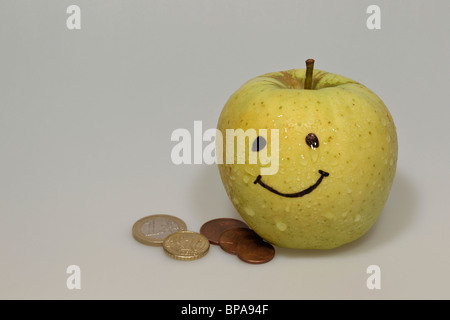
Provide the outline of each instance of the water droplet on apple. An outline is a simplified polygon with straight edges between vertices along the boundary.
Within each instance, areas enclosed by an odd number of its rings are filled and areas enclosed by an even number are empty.
[[[250,175],[250,176],[254,176],[255,177],[259,174],[257,166],[245,166],[244,170],[246,170],[244,171]]]
[[[286,224],[281,222],[277,222],[276,224],[277,228],[281,231],[285,231],[287,229],[287,225]]]
[[[306,166],[308,163],[308,162],[304,155],[302,154],[300,154],[299,158],[299,162],[302,166]]]
[[[322,215],[324,216],[328,219],[333,219],[335,218],[334,214],[330,212],[326,212],[326,213]]]
[[[250,216],[254,216],[255,214],[254,210],[252,208],[248,207],[247,206],[244,210],[246,214]]]
[[[312,151],[311,159],[313,163],[317,162],[317,161],[319,158],[319,148],[316,149]]]

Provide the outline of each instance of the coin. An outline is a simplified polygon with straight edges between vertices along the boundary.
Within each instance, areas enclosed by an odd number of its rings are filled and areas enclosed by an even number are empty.
[[[275,251],[274,247],[270,244],[264,241],[243,241],[239,242],[237,250],[238,252],[238,256],[242,261],[247,262],[253,264],[260,264],[265,263],[269,261],[274,257]]]
[[[206,237],[198,233],[190,231],[180,231],[170,235],[164,240],[163,245],[164,251],[171,257],[175,259],[182,260],[193,260],[198,259],[202,257],[207,254],[210,246],[209,241]]]
[[[234,228],[226,230],[222,233],[219,240],[219,244],[222,249],[227,252],[231,254],[238,254],[238,247],[239,243],[246,241],[262,241],[261,237],[252,230],[248,228]]]
[[[211,220],[202,225],[200,232],[203,235],[208,238],[210,243],[213,244],[218,245],[221,234],[225,231],[229,229],[241,227],[242,228],[248,228],[248,226],[242,221],[230,218],[221,218],[217,219]]]
[[[153,215],[142,218],[133,225],[132,232],[135,239],[136,240],[141,243],[152,246],[161,246],[165,238],[171,234],[180,231],[187,230],[186,224],[180,219],[176,217],[169,215],[162,215]]]

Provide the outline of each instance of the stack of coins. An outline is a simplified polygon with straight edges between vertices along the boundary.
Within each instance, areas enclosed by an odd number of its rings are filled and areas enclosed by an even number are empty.
[[[202,234],[209,239],[211,244],[219,245],[220,235],[227,230],[235,228],[248,228],[248,226],[243,222],[239,220],[228,218],[219,218],[221,219],[216,219],[209,221],[202,225],[200,232]]]
[[[274,246],[266,242],[243,222],[235,219],[225,218],[212,220],[207,222],[201,227],[200,232],[202,234],[207,238],[208,238],[211,244],[218,244],[225,252],[236,255],[243,261],[248,263],[257,264],[265,263],[273,259],[275,252]]]
[[[169,215],[151,215],[138,220],[133,226],[132,231],[134,238],[141,243],[152,246],[162,246],[167,255],[175,259],[188,261],[198,259],[206,255],[209,249],[209,240],[204,236],[196,232],[188,231],[185,223],[179,218]]]
[[[185,222],[178,218],[170,215],[151,215],[138,220],[133,226],[132,231],[134,238],[139,242],[151,246],[162,246],[166,254],[174,259],[187,261],[198,259],[206,255],[209,250],[210,244],[218,245],[226,252],[238,256],[242,261],[253,264],[260,264],[265,263],[273,259],[275,252],[274,247],[270,244],[266,242],[243,222],[239,220],[228,218],[215,219],[207,222],[200,228],[200,233],[188,231]]]

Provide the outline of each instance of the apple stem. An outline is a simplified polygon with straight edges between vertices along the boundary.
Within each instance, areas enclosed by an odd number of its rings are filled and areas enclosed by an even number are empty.
[[[312,86],[312,81],[314,65],[315,60],[313,59],[307,59],[306,62],[306,74],[305,78],[304,89],[311,90]]]

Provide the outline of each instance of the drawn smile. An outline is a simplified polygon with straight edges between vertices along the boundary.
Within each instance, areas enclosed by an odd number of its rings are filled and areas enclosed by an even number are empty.
[[[259,184],[259,185],[277,195],[290,198],[294,198],[301,197],[305,195],[310,193],[319,186],[322,181],[324,177],[328,177],[330,173],[320,170],[319,169],[320,178],[316,181],[317,182],[306,189],[296,193],[284,193],[280,192],[261,181],[262,176],[258,174],[258,176],[254,182],[254,184]]]

